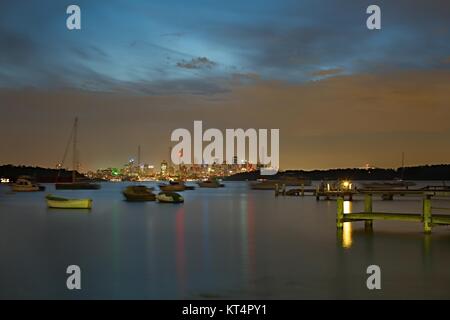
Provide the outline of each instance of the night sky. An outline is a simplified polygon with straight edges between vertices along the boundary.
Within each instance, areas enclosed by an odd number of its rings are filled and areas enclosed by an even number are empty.
[[[214,0],[152,1],[18,1],[2,0],[0,5],[0,162],[54,167],[62,158],[74,117],[80,117],[79,140],[80,160],[85,170],[122,165],[137,154],[137,146],[141,145],[143,162],[157,165],[168,156],[171,132],[178,127],[192,130],[193,120],[203,120],[204,128],[280,128],[280,164],[282,169],[360,167],[367,163],[380,167],[396,167],[401,165],[401,152],[406,152],[406,165],[450,163],[450,1],[400,0],[393,1],[333,0],[282,0],[218,1]],[[366,28],[366,7],[377,3],[382,9],[382,30],[371,31]],[[69,31],[66,27],[66,7],[74,3],[81,7],[82,29]]]

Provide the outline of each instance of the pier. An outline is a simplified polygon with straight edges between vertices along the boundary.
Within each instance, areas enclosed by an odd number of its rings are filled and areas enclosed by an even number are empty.
[[[282,184],[282,185],[275,184],[275,197],[282,195],[283,196],[315,196],[317,201],[323,198],[329,200],[333,198],[341,197],[346,198],[351,201],[352,201],[354,195],[360,193],[356,189],[354,190],[346,188],[347,189],[327,189],[316,187],[318,188],[305,188],[304,186],[300,186],[300,188],[286,189],[286,185]]]
[[[432,199],[431,201],[432,194],[425,195],[422,202],[422,213],[399,213],[377,212],[373,212],[373,194],[366,193],[364,201],[364,212],[354,213],[344,213],[344,197],[338,197],[337,202],[337,210],[336,225],[337,229],[342,229],[345,222],[354,222],[363,221],[365,224],[365,228],[371,230],[373,227],[373,220],[380,220],[403,221],[412,222],[418,222],[423,224],[423,229],[424,233],[431,233],[432,227],[442,225],[450,225],[450,215],[432,214]],[[450,210],[450,208],[436,208],[434,209],[446,210]]]
[[[303,186],[293,189],[286,189],[285,185],[280,186],[276,185],[275,190],[275,196],[315,196],[317,200],[323,199],[328,200],[341,197],[350,201],[352,201],[355,195],[360,195],[364,196],[368,194],[375,196],[379,196],[382,200],[394,200],[394,197],[416,196],[445,197],[450,197],[450,187],[446,186],[430,186],[422,188],[412,189],[369,189],[353,188],[355,189],[345,188],[332,189],[324,188],[306,188]]]

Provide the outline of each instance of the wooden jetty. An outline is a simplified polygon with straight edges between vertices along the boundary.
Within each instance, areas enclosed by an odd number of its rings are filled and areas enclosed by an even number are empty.
[[[344,213],[344,197],[338,197],[337,202],[337,212],[336,225],[338,229],[342,229],[345,222],[351,222],[364,221],[366,229],[372,229],[374,220],[406,221],[423,223],[423,229],[425,233],[430,233],[433,226],[444,225],[450,225],[450,215],[433,215],[432,210],[431,199],[432,195],[425,195],[423,199],[422,212],[421,214],[411,213],[398,213],[376,212],[373,211],[373,196],[369,193],[365,194],[364,212],[354,213]],[[442,210],[450,208],[434,208]]]
[[[366,194],[379,195],[384,200],[393,200],[395,196],[422,196],[422,195],[438,197],[450,197],[450,188],[446,186],[426,186],[428,187],[413,189],[379,189],[357,189],[358,193],[362,194]]]
[[[275,185],[275,196],[283,195],[284,196],[315,196],[317,200],[323,199],[328,200],[340,197],[352,201],[355,195],[364,195],[368,194],[376,196],[380,196],[382,200],[393,200],[395,195],[403,197],[408,196],[421,196],[444,197],[450,197],[450,187],[444,186],[430,186],[422,188],[412,189],[374,189],[346,188],[330,189],[317,187],[316,189],[302,187],[293,189],[286,189],[286,185]]]
[[[277,185],[276,183],[275,188],[275,195],[276,197],[280,195],[285,196],[315,196],[317,201],[322,197],[328,200],[332,198],[340,197],[347,197],[350,202],[353,198],[353,195],[358,194],[357,190],[346,187],[342,188],[326,188],[318,186],[315,188],[307,188],[303,185],[299,188],[287,189],[285,184]]]

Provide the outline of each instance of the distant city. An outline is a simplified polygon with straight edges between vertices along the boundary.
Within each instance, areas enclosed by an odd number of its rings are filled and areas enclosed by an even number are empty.
[[[229,164],[225,162],[221,163],[214,163],[210,165],[205,164],[201,165],[194,164],[190,165],[174,165],[170,162],[164,160],[157,166],[149,164],[141,163],[132,158],[120,168],[113,167],[99,169],[96,171],[90,171],[85,174],[88,178],[95,180],[120,181],[143,181],[166,180],[178,179],[187,180],[198,180],[209,179],[215,177],[225,177],[234,175],[240,173],[244,173],[256,171],[264,166],[249,163],[247,160],[240,160],[235,156],[233,159],[233,163]]]

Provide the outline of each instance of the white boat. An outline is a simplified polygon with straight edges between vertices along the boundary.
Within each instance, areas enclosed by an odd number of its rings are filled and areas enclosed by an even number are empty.
[[[25,176],[21,176],[11,186],[12,191],[17,192],[29,192],[44,191],[45,187],[38,184],[32,183],[31,178]]]
[[[156,197],[157,201],[161,203],[182,203],[184,202],[184,198],[180,195],[178,193],[172,192],[160,192]]]

